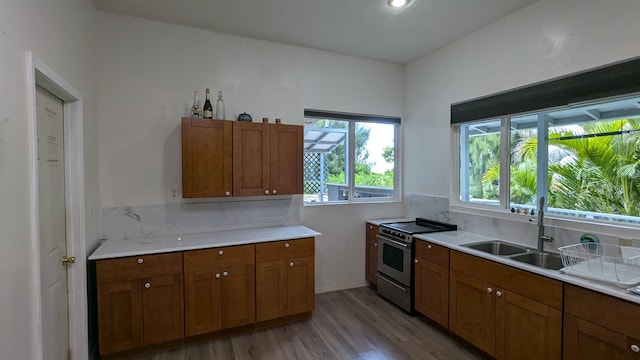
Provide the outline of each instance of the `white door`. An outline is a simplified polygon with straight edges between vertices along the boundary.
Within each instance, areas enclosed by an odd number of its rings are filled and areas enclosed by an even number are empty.
[[[38,188],[39,238],[40,250],[40,270],[42,305],[42,331],[43,353],[48,360],[65,360],[69,358],[69,336],[67,271],[61,260],[66,254],[66,240],[67,236],[65,192],[64,127],[63,102],[42,88],[36,87],[36,97]]]

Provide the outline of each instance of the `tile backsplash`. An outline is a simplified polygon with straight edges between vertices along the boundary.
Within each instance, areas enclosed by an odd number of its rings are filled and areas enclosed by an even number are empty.
[[[213,202],[205,202],[155,205],[147,206],[131,206],[107,208],[102,208],[102,223],[103,237],[110,239],[132,238],[207,232],[237,229],[289,225],[295,225],[300,223],[299,209],[301,205],[302,197],[297,195],[288,197],[261,199],[225,200]]]

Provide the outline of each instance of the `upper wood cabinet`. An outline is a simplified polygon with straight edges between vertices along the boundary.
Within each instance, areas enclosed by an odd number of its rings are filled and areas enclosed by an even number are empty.
[[[564,347],[564,359],[569,360],[612,359],[621,360],[640,359],[640,306],[629,302],[572,285],[565,284]]]
[[[497,359],[560,359],[562,354],[562,283],[558,281],[456,251],[450,251],[450,294],[449,327],[455,333]]]
[[[377,286],[377,272],[378,250],[377,235],[379,227],[380,226],[369,223],[366,223],[366,249],[365,270],[365,274],[366,280],[374,286]]]
[[[218,197],[229,196],[233,195],[233,170],[232,166],[233,156],[232,134],[233,128],[231,121],[194,118],[182,118],[182,174],[183,198]]]
[[[233,196],[251,196],[285,194],[297,194],[302,193],[303,142],[303,126],[292,125],[240,122],[233,122]]]
[[[183,338],[184,332],[183,282],[182,269],[182,253],[171,253],[102,260],[97,261],[96,266],[98,305],[99,347],[101,355],[112,353]]]
[[[415,241],[415,287],[414,302],[416,310],[444,327],[448,329],[449,315],[449,249],[441,246],[423,241]]]

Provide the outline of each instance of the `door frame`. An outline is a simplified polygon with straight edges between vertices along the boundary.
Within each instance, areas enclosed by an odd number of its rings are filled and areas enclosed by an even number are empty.
[[[36,85],[45,89],[63,101],[64,129],[65,185],[66,226],[67,236],[67,253],[76,257],[76,262],[68,269],[69,348],[74,360],[88,358],[88,321],[86,276],[87,264],[85,229],[83,115],[83,101],[80,93],[31,52],[27,52],[27,81],[29,164],[31,236],[32,250],[32,265],[34,321],[32,330],[35,336],[35,359],[40,360],[44,359],[43,349],[42,308],[41,289],[38,196],[36,101]]]

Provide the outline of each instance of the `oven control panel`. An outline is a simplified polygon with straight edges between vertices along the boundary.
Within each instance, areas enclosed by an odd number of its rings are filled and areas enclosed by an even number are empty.
[[[380,231],[381,232],[386,235],[391,236],[398,239],[405,240],[405,242],[407,238],[407,234],[401,232],[395,231],[391,229],[385,228],[381,228]]]

